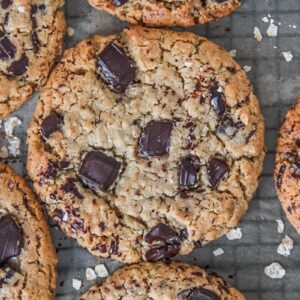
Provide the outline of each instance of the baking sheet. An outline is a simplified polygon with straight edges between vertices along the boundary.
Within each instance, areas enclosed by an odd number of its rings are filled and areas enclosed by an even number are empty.
[[[240,225],[244,237],[240,240],[230,241],[225,237],[211,243],[207,246],[179,259],[186,262],[208,268],[211,271],[216,271],[230,283],[242,291],[249,300],[281,299],[292,300],[300,299],[300,237],[292,227],[288,224],[279,204],[274,188],[272,176],[274,161],[275,144],[280,124],[286,110],[295,100],[300,91],[300,0],[242,0],[242,7],[230,16],[212,24],[196,26],[186,29],[209,38],[228,50],[237,49],[236,60],[242,65],[252,66],[252,70],[248,73],[261,104],[263,114],[266,120],[266,142],[268,150],[259,189]],[[99,263],[104,263],[111,273],[123,264],[117,262],[95,258],[56,228],[54,223],[49,219],[59,260],[58,272],[57,299],[62,300],[74,299],[79,293],[84,291],[94,282],[85,281],[85,271],[87,267],[92,267]],[[65,44],[66,48],[71,47],[84,38],[96,33],[103,34],[110,34],[121,31],[127,24],[103,12],[96,11],[84,0],[66,0],[65,8],[69,26],[75,29],[75,36],[67,37]],[[17,158],[10,158],[5,161],[12,165],[22,175],[26,176],[25,164],[27,152],[25,143],[26,139],[26,129],[34,110],[38,94],[30,101],[14,114],[23,120],[22,126],[17,127],[15,133],[22,140],[21,153]],[[264,267],[275,261],[279,262],[286,269],[287,274],[283,279],[272,280],[264,275]],[[294,240],[295,245],[290,257],[285,257],[277,254],[277,248],[286,233]],[[278,36],[271,38],[265,34],[269,24],[263,22],[262,18],[269,15],[273,18],[276,24],[280,23]],[[285,234],[278,234],[275,219],[284,219],[285,227]],[[253,30],[255,26],[259,27],[264,37],[260,43],[253,38]],[[72,288],[72,278],[83,280],[83,288],[78,292]],[[287,63],[282,55],[282,51],[291,51],[294,57],[291,63]],[[221,256],[213,256],[212,251],[220,247],[226,252]],[[183,31],[182,27],[175,29]]]

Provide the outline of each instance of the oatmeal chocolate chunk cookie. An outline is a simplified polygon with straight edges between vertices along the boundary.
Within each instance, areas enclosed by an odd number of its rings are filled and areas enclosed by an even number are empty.
[[[95,36],[82,42],[74,48],[67,51],[62,61],[55,69],[43,91],[28,133],[29,154],[28,169],[37,192],[45,202],[49,213],[66,233],[77,240],[93,254],[126,262],[134,262],[144,259],[153,261],[174,256],[178,253],[187,254],[199,243],[203,245],[221,236],[237,225],[257,187],[264,156],[264,124],[257,101],[245,73],[229,54],[210,41],[192,34],[134,27],[118,35],[104,37]]]
[[[50,233],[41,208],[35,196],[23,178],[18,175],[9,167],[0,162],[0,299],[30,299],[54,299],[56,280],[56,257],[55,250],[52,244]]]
[[[167,263],[149,263],[145,262],[125,267],[117,271],[103,282],[98,285],[93,287],[87,292],[81,296],[79,300],[125,299],[167,299],[190,300],[243,300],[245,299],[241,293],[227,284],[223,279],[215,274],[210,274],[198,267],[178,262]]]
[[[221,18],[228,15],[233,11],[240,6],[241,0],[162,0],[152,0],[154,1],[146,0],[88,0],[91,5],[98,9],[104,10],[132,24],[139,24],[149,26],[191,26],[200,23],[207,23]]]
[[[288,219],[298,232],[300,234],[300,196],[299,192],[300,174],[300,97],[299,97],[296,105],[288,111],[281,127],[277,145],[274,177],[276,190],[282,206],[286,213]]]
[[[61,9],[64,0],[0,0],[0,105],[0,119],[2,119],[18,108],[39,88],[45,84],[50,70],[56,57],[60,54],[65,30],[65,22],[63,13]]]

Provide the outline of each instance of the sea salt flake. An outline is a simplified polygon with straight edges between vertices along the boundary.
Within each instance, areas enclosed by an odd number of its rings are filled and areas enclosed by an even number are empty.
[[[294,243],[292,239],[287,235],[285,235],[285,236],[282,240],[281,244],[278,246],[277,253],[286,257],[288,257],[290,255],[292,248],[293,250]]]
[[[5,132],[8,137],[12,137],[13,136],[13,132],[16,126],[18,126],[22,124],[22,121],[17,117],[12,117],[8,119],[4,122],[4,128]]]
[[[278,233],[283,233],[284,231],[284,221],[283,223],[282,219],[276,219],[277,225],[278,223],[277,229]]]
[[[82,285],[82,282],[79,280],[74,278],[73,280],[72,278],[72,287],[77,290],[81,290],[80,289]]]
[[[224,250],[222,248],[218,248],[214,250],[213,253],[215,256],[219,256],[224,254]]]
[[[264,271],[265,275],[273,279],[279,279],[283,278],[286,274],[286,271],[279,263],[275,262],[271,264],[270,265],[265,267]]]
[[[97,276],[95,272],[92,268],[87,268],[86,271],[86,279],[88,280],[92,280],[96,279]]]
[[[226,236],[228,240],[232,240],[241,239],[243,234],[242,235],[242,231],[241,228],[235,228],[237,229],[232,229],[231,231],[226,234]]]
[[[254,37],[257,41],[261,42],[259,41],[262,41],[263,37],[261,33],[259,28],[255,26],[254,29]]]
[[[267,30],[267,35],[270,37],[276,37],[278,34],[278,26],[271,22]]]
[[[293,53],[292,55],[291,51],[286,51],[288,52],[282,52],[282,54],[287,62],[291,62],[293,59]]]
[[[95,268],[96,273],[98,277],[105,277],[109,276],[109,274],[107,270],[107,269],[104,264],[98,264],[100,265],[96,265]]]

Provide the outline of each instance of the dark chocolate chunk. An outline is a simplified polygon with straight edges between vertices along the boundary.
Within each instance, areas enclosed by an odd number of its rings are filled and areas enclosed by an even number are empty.
[[[68,178],[64,185],[62,186],[62,190],[66,193],[71,193],[77,197],[78,199],[82,200],[84,199],[83,195],[79,192],[77,187],[76,185],[76,181],[78,181],[74,178]]]
[[[292,175],[294,178],[299,179],[300,179],[300,163],[298,162],[296,162],[292,164],[292,168],[293,167],[295,171]]]
[[[283,176],[286,169],[286,165],[284,164],[280,166],[280,167],[276,181],[276,185],[279,190],[281,189],[282,181]]]
[[[12,257],[16,257],[16,256],[20,255],[22,247],[23,247],[23,237],[21,228],[17,225],[14,219],[11,215],[6,215],[0,219],[0,252],[1,256],[0,257],[0,264],[3,264],[7,260]]]
[[[16,76],[20,76],[26,73],[28,69],[28,57],[24,54],[20,59],[14,62],[8,67],[8,71],[11,75]]]
[[[218,185],[220,181],[228,171],[228,167],[225,161],[222,160],[217,158],[212,158],[208,163],[207,171],[208,175],[208,179],[213,188],[216,188]]]
[[[155,241],[160,241],[166,243],[172,244],[176,243],[180,244],[181,242],[177,232],[168,226],[162,223],[160,223],[154,227],[146,234],[145,239],[146,243],[151,243]]]
[[[52,179],[56,178],[57,174],[57,170],[59,169],[59,166],[57,162],[50,160],[48,164],[48,168],[47,171],[42,174],[46,179]]]
[[[62,116],[57,113],[53,111],[54,112],[51,112],[49,116],[46,117],[43,121],[41,125],[41,132],[42,136],[46,139],[50,137],[53,132],[59,131],[63,122],[63,120]]]
[[[179,183],[180,185],[189,187],[195,185],[197,181],[197,173],[199,169],[197,163],[193,157],[188,157],[190,156],[183,158],[181,161],[179,169]]]
[[[80,178],[84,181],[83,182],[92,188],[97,188],[105,192],[113,183],[116,179],[118,175],[121,165],[115,158],[107,156],[105,153],[101,152],[91,151],[85,157],[82,163],[79,173]]]
[[[222,115],[225,111],[226,107],[225,100],[222,92],[219,92],[217,88],[216,87],[212,87],[210,90],[211,98],[211,104],[215,112],[218,116]]]
[[[120,92],[124,92],[131,82],[132,83],[135,77],[135,71],[131,60],[120,47],[113,43],[109,43],[100,54],[97,59],[97,66],[100,70],[100,72],[104,79],[116,90]]]
[[[177,244],[173,244],[171,245],[165,245],[161,247],[148,250],[145,254],[145,258],[149,261],[153,262],[161,260],[170,258],[175,256],[179,253],[180,247],[181,246]]]
[[[31,40],[33,48],[33,51],[36,55],[39,52],[40,48],[40,42],[38,37],[37,32],[33,31],[31,34]]]
[[[15,46],[11,43],[9,39],[6,37],[1,38],[1,37],[3,33],[4,32],[0,32],[1,33],[0,36],[0,59],[4,60],[11,59],[15,57],[15,54],[17,50]]]
[[[197,287],[186,290],[185,290],[179,293],[178,295],[182,300],[182,298],[188,300],[221,300],[220,296],[219,296],[212,291],[201,287]]]
[[[160,156],[168,154],[169,150],[172,127],[173,126],[171,121],[150,121],[143,130],[139,140],[139,152],[147,156]]]
[[[1,5],[3,9],[7,9],[8,7],[12,5],[13,1],[14,0],[2,0]]]
[[[118,7],[126,3],[128,0],[113,0],[113,5],[117,7]]]
[[[37,23],[35,15],[37,12],[37,5],[31,5],[30,16],[32,24],[32,28],[35,29],[37,28]]]

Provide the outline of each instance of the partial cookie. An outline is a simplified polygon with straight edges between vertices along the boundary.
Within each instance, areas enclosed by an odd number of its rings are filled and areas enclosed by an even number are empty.
[[[63,12],[61,8],[64,3],[64,0],[0,0],[0,106],[0,119],[4,118],[12,112],[19,108],[35,91],[45,84],[51,68],[57,56],[60,54],[66,25]]]
[[[276,190],[282,206],[286,213],[288,219],[298,232],[300,234],[300,195],[299,191],[300,187],[299,185],[300,181],[300,97],[299,97],[296,105],[288,111],[280,129],[280,135],[278,139],[277,145],[274,177]]]
[[[93,287],[87,292],[81,296],[79,300],[129,299],[155,299],[202,300],[245,300],[244,296],[237,290],[231,287],[220,277],[215,274],[210,274],[198,267],[178,262],[166,263],[141,263],[125,267],[117,271],[103,282],[98,285]]]
[[[56,265],[57,263],[55,250],[52,244],[50,233],[41,208],[35,196],[23,178],[18,175],[9,167],[0,162],[0,265],[0,299],[30,299],[54,299],[56,282]]]
[[[185,1],[181,0],[175,0],[164,1],[156,0],[152,1],[148,0],[88,0],[91,5],[98,9],[104,10],[118,17],[122,20],[127,21],[132,24],[137,25],[137,24],[155,27],[158,26],[190,26],[201,23],[205,23],[214,21],[228,15],[240,6],[242,0],[206,0],[202,1],[198,0],[189,0]]]
[[[257,187],[264,157],[264,124],[257,101],[245,73],[229,54],[210,41],[192,34],[135,27],[120,34],[104,37],[96,36],[82,42],[74,48],[67,51],[62,61],[55,69],[42,93],[28,133],[29,154],[28,159],[28,169],[36,190],[46,204],[49,213],[64,231],[95,255],[111,258],[126,262],[134,262],[144,259],[153,261],[191,252],[195,245],[203,245],[221,236],[237,225]]]

